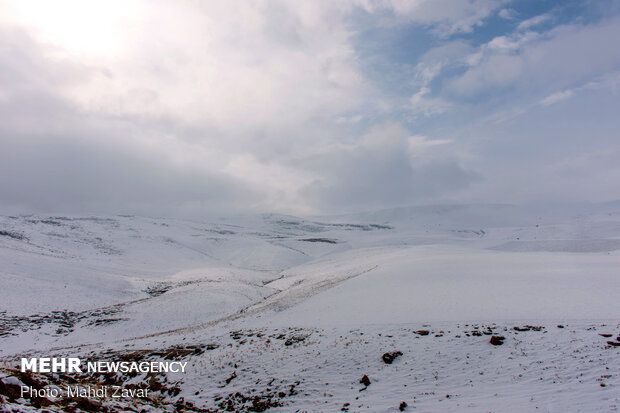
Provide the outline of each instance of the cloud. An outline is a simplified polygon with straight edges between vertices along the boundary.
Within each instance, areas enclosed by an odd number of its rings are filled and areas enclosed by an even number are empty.
[[[468,43],[462,40],[454,40],[432,48],[425,53],[419,58],[415,68],[415,80],[422,86],[427,86],[433,80],[440,75],[442,71],[455,68],[461,66],[466,65],[467,59],[474,51],[472,46]]]
[[[615,18],[597,24],[585,25],[578,24],[559,26],[539,36],[528,38],[517,37],[520,41],[513,47],[492,47],[484,46],[483,56],[476,64],[461,75],[451,80],[448,87],[452,93],[465,97],[490,92],[497,93],[519,84],[521,94],[525,91],[534,92],[566,88],[620,67],[620,52],[617,48],[597,47],[620,35],[619,19]],[[509,54],[505,53],[505,49],[514,50]],[[495,43],[508,43],[494,40]]]
[[[362,3],[368,11],[374,12],[382,10],[390,11],[399,20],[430,26],[435,33],[441,36],[448,36],[458,33],[468,33],[473,31],[476,26],[481,26],[486,18],[490,16],[493,12],[507,2],[500,0],[386,0],[382,1],[363,1]]]
[[[503,19],[510,20],[515,19],[518,13],[513,9],[507,8],[503,8],[505,9],[501,9],[498,13],[498,16]]]
[[[0,2],[0,164],[0,205],[21,212],[70,212],[273,211],[306,214],[448,200],[485,200],[520,192],[500,188],[502,175],[516,186],[532,179],[520,178],[524,163],[542,175],[538,186],[551,188],[558,173],[542,167],[574,156],[613,147],[620,67],[620,53],[612,41],[620,35],[617,16],[586,20],[574,15],[569,24],[547,28],[552,19],[515,30],[515,23],[493,18],[493,28],[484,25],[492,16],[515,17],[513,12],[502,12],[508,2],[487,0],[419,1],[382,0],[237,2],[92,2],[92,7],[74,0],[53,2]],[[596,164],[590,177],[602,176]],[[365,42],[372,36],[371,53]],[[527,198],[526,184],[520,196]]]
[[[419,91],[412,96],[410,100],[412,113],[416,114],[421,114],[427,117],[441,114],[447,111],[452,106],[449,102],[437,97],[430,97],[431,90],[426,87],[422,87]]]
[[[550,20],[552,15],[548,14],[541,14],[523,21],[518,24],[517,30],[522,31],[527,30],[540,25]]]
[[[462,167],[457,155],[450,151],[439,150],[440,147],[449,144],[450,140],[432,140],[422,136],[410,136],[400,124],[388,124],[375,127],[369,134],[364,136],[359,144],[334,148],[328,152],[310,157],[303,161],[304,167],[314,171],[320,171],[320,178],[301,189],[305,198],[329,211],[337,211],[348,205],[355,205],[359,208],[384,207],[427,201],[438,196],[454,195],[481,178],[477,174]]]
[[[573,91],[569,90],[564,90],[566,91],[557,92],[550,95],[544,98],[540,103],[545,106],[551,105],[563,100],[570,98],[573,94]]]
[[[370,92],[358,70],[356,56],[338,6],[283,3],[254,4],[206,3],[197,6],[188,2],[145,4],[137,1],[131,5],[142,12],[131,16],[121,4],[110,4],[103,14],[84,13],[84,22],[61,25],[62,15],[82,8],[72,1],[55,3],[50,20],[40,19],[40,11],[26,7],[0,19],[2,54],[0,58],[2,145],[1,163],[12,168],[20,164],[30,171],[14,181],[3,175],[0,186],[13,195],[2,198],[3,203],[28,205],[34,209],[80,208],[76,206],[133,203],[169,205],[175,193],[179,202],[208,202],[210,207],[282,210],[308,212],[294,190],[311,179],[285,164],[285,159],[322,142],[316,136],[335,117],[354,112]],[[64,174],[50,183],[48,158],[72,152],[75,156],[62,156]],[[119,25],[123,44],[96,37]],[[97,40],[97,53],[85,51],[82,38]],[[80,183],[89,175],[97,184],[87,188]],[[237,195],[249,195],[245,203]],[[116,162],[113,153],[122,154]],[[131,17],[131,24],[122,23]]]
[[[448,144],[453,142],[448,139],[438,139],[432,140],[422,135],[415,135],[408,138],[408,150],[410,157],[414,158],[418,158],[423,156],[428,149],[439,145],[443,145]]]

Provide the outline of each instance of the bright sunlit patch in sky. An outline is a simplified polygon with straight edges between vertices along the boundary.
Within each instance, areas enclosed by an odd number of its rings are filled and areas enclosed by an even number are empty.
[[[110,0],[101,0],[89,1],[71,0],[43,1],[25,0],[12,2],[8,6],[9,12],[13,15],[15,22],[30,30],[43,43],[49,43],[72,54],[94,57],[99,56],[112,56],[122,52],[136,30],[142,29],[137,26],[140,13],[145,11],[141,7],[141,3],[134,1]]]

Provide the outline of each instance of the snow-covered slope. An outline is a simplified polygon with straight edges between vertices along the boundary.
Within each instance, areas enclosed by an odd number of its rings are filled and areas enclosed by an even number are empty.
[[[21,354],[86,355],[111,358],[131,349],[152,349],[139,357],[157,358],[163,350],[192,344],[201,351],[183,353],[192,367],[184,376],[164,378],[178,388],[174,395],[166,393],[155,408],[152,400],[103,401],[110,408],[126,408],[129,402],[157,411],[190,401],[187,410],[260,410],[261,406],[285,411],[396,410],[404,400],[407,409],[497,411],[562,410],[605,411],[619,407],[618,349],[606,341],[615,342],[620,323],[620,214],[615,204],[561,211],[498,205],[435,206],[404,208],[333,217],[301,218],[274,214],[234,217],[206,222],[129,216],[26,216],[0,217],[0,356],[6,363],[3,375],[27,380],[11,369]],[[13,400],[3,396],[8,409],[29,409],[33,400]],[[389,366],[381,361],[381,353],[398,350],[404,354]],[[507,337],[504,346],[492,346],[486,333]],[[525,332],[513,329],[524,325],[546,326]],[[365,373],[373,384],[366,386],[358,382]],[[430,330],[427,337],[414,332],[419,330]],[[613,335],[604,340],[598,332]],[[51,408],[68,408],[59,402]]]

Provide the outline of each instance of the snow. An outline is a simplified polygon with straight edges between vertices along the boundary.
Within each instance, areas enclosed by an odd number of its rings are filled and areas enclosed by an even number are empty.
[[[164,395],[159,408],[146,401],[133,401],[152,411],[175,409],[180,397],[200,407],[220,410],[232,406],[243,411],[252,408],[256,396],[276,411],[396,411],[403,400],[414,411],[617,411],[619,403],[618,348],[606,343],[620,335],[620,274],[620,205],[608,204],[559,210],[501,205],[430,206],[392,209],[341,216],[303,218],[274,214],[231,217],[205,222],[178,219],[125,216],[28,216],[0,217],[0,358],[11,367],[25,354],[104,357],[136,349],[167,349],[177,346],[214,344],[207,350],[182,356],[190,362],[188,374],[166,377],[181,393]],[[8,400],[15,412],[35,409],[29,400]],[[403,353],[392,365],[382,363],[381,354],[397,350]],[[507,339],[501,347],[489,344],[488,328]],[[19,380],[8,366],[1,373],[5,380]],[[538,330],[516,331],[514,326],[545,326]],[[110,408],[124,409],[122,401],[106,401]],[[359,381],[365,373],[372,382],[365,390]],[[427,337],[414,333],[421,329],[429,330]]]

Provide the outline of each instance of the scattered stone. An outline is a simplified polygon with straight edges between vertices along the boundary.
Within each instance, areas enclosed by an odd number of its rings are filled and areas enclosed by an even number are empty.
[[[285,346],[290,346],[296,343],[302,342],[308,337],[306,336],[293,336],[285,340]]]
[[[372,383],[367,375],[364,375],[360,381],[360,383],[366,386],[368,386]]]
[[[20,397],[21,389],[24,384],[17,378],[12,376],[4,377],[4,378],[0,379],[0,394],[4,395],[12,399],[16,399]]]
[[[492,336],[490,340],[490,342],[491,344],[496,346],[504,344],[504,342],[503,342],[505,338],[504,336]]]
[[[237,376],[236,372],[232,372],[234,373],[229,377],[226,379],[225,380],[226,384],[230,384],[231,381],[237,377]]]
[[[415,332],[417,334],[421,336],[426,336],[430,334],[429,330],[419,330]]]
[[[599,334],[599,335],[605,338],[613,337],[612,336],[612,334],[604,333],[603,333]]]
[[[607,340],[607,344],[611,346],[616,347],[620,346],[620,342],[608,341]]]
[[[392,364],[395,359],[403,354],[401,351],[395,351],[393,352],[388,352],[383,354],[382,359],[386,364]]]
[[[557,328],[563,329],[564,327],[565,329],[565,326],[560,324],[556,326],[558,327]]]
[[[402,411],[406,411],[405,410],[408,405],[405,401],[401,402],[399,406],[399,410],[402,412]]]

